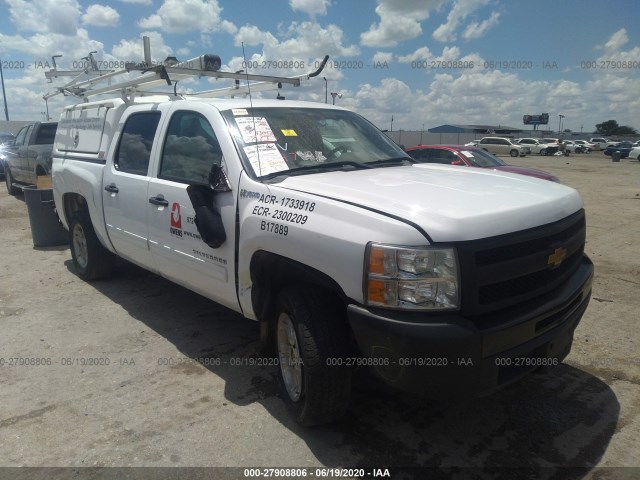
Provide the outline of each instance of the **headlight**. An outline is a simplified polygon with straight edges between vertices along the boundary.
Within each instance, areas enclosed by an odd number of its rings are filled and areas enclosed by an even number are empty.
[[[365,257],[365,301],[368,305],[394,308],[420,310],[445,310],[458,309],[460,304],[458,264],[455,249],[436,247],[409,247],[385,245],[373,243],[368,245]]]

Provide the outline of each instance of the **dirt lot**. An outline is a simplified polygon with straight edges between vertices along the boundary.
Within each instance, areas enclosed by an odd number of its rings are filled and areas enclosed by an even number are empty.
[[[4,186],[0,193],[0,238],[2,267],[0,271],[0,382],[0,445],[0,466],[61,467],[310,467],[308,478],[323,474],[316,467],[387,467],[393,478],[434,478],[441,470],[403,471],[399,467],[439,467],[454,478],[470,474],[496,478],[640,478],[640,314],[640,162],[624,159],[618,164],[599,153],[566,157],[525,157],[511,162],[546,169],[580,191],[586,203],[588,230],[587,251],[597,266],[592,301],[577,331],[572,352],[564,364],[548,372],[536,374],[492,396],[444,406],[398,397],[363,382],[357,386],[348,418],[336,425],[312,429],[299,428],[290,420],[275,390],[275,367],[238,365],[255,354],[258,347],[257,325],[186,290],[129,265],[119,265],[114,279],[87,284],[73,274],[68,247],[33,248],[26,206],[22,197],[9,197]],[[0,478],[98,478],[103,470],[15,470],[2,468]],[[185,476],[199,474],[214,478],[245,477],[245,470],[181,470]],[[193,358],[222,358],[222,365],[198,365]],[[135,473],[153,472],[152,478],[165,478],[168,470],[140,470]],[[22,359],[37,359],[45,365],[25,365]],[[529,477],[530,469],[544,469]]]

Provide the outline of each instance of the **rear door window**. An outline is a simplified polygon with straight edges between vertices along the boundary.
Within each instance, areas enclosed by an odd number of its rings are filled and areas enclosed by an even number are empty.
[[[160,112],[143,112],[132,115],[126,120],[115,157],[114,164],[116,169],[123,172],[141,175],[147,175],[152,145],[161,115]]]

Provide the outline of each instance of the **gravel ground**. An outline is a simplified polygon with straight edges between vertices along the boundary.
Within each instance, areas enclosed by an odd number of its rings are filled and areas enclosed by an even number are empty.
[[[195,294],[130,265],[120,264],[113,279],[88,284],[74,275],[68,247],[33,248],[25,200],[0,191],[0,238],[2,265],[0,272],[0,385],[0,467],[0,478],[114,478],[135,472],[136,477],[169,478],[170,473],[203,478],[249,478],[245,470],[121,470],[78,467],[307,467],[308,478],[332,472],[315,468],[364,467],[372,479],[373,468],[388,468],[392,478],[436,478],[441,470],[404,470],[400,467],[438,467],[451,478],[475,475],[488,478],[640,478],[640,334],[638,328],[640,272],[640,162],[624,159],[617,163],[599,153],[566,157],[528,157],[506,161],[548,170],[581,193],[586,204],[588,231],[586,249],[596,266],[592,301],[576,333],[573,350],[563,365],[532,376],[491,396],[445,406],[394,395],[362,380],[356,387],[348,416],[335,425],[304,430],[291,421],[275,389],[276,368],[268,365],[238,365],[257,353],[259,332],[256,324]],[[197,359],[222,359],[221,365],[197,363]],[[17,467],[71,467],[75,469],[9,469]],[[529,469],[541,469],[529,477]]]

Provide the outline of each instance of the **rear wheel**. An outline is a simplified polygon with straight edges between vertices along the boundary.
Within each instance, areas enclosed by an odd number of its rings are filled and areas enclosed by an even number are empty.
[[[309,426],[332,422],[343,416],[348,406],[351,387],[351,368],[341,364],[348,350],[348,337],[344,309],[338,300],[314,288],[286,288],[279,294],[275,325],[276,333],[275,337],[280,369],[281,395],[296,421],[305,426]]]
[[[8,194],[13,196],[18,194],[19,190],[19,189],[14,186],[13,185],[13,179],[11,173],[9,169],[5,167],[5,178],[6,186]]]
[[[106,277],[111,273],[114,261],[114,256],[99,241],[94,230],[88,213],[84,212],[80,212],[71,220],[69,234],[69,238],[70,248],[74,265],[79,276],[85,280],[92,280]]]

